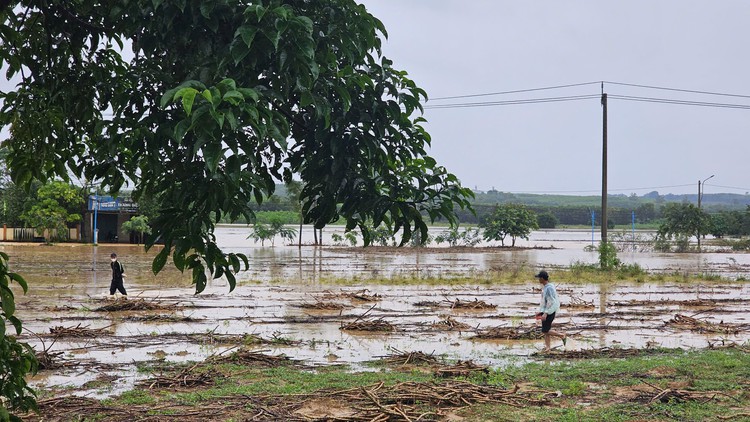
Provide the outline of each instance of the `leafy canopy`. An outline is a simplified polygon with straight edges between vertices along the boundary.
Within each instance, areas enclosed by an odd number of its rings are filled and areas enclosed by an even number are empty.
[[[272,195],[276,181],[290,182],[295,174],[305,185],[299,195],[305,222],[320,227],[343,218],[349,231],[359,227],[367,244],[372,239],[366,221],[376,227],[384,222],[402,233],[401,243],[407,243],[416,229],[427,239],[426,218],[455,221],[454,207],[467,207],[472,193],[425,152],[431,141],[418,115],[427,94],[381,54],[381,37],[387,35],[383,24],[353,0],[115,0],[105,3],[57,0],[1,2],[0,57],[9,77],[21,79],[15,89],[1,94],[0,124],[10,127],[8,162],[13,180],[20,184],[71,175],[99,182],[114,194],[126,183],[132,183],[134,197],[160,198],[159,217],[152,220],[153,237],[166,245],[153,262],[153,272],[161,271],[171,253],[176,268],[192,271],[197,293],[206,288],[206,270],[214,277],[226,276],[232,289],[244,255],[222,252],[215,243],[214,226],[225,215],[253,220],[253,205]]]
[[[21,218],[31,227],[35,227],[40,235],[48,231],[48,242],[57,239],[67,239],[68,235],[67,230],[68,224],[81,221],[81,215],[72,210],[78,210],[83,202],[80,191],[66,182],[58,181],[53,181],[40,187],[37,192],[37,200],[28,211],[22,214]]]
[[[536,214],[523,205],[517,204],[504,204],[495,207],[492,214],[487,217],[480,225],[484,230],[484,240],[500,240],[504,247],[504,241],[507,236],[511,236],[512,242],[512,246],[515,246],[515,242],[517,238],[521,238],[528,239],[531,231],[539,228]]]

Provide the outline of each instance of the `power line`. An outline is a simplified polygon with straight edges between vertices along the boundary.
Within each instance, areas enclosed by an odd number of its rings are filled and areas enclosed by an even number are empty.
[[[606,81],[602,81],[602,83],[607,84],[625,86],[669,91],[691,93],[707,95],[724,96],[742,98],[750,98],[750,95],[745,95],[705,91],[684,89],[664,87],[646,85],[626,83],[618,82]]]
[[[704,107],[725,108],[746,109],[750,109],[750,105],[745,104],[723,103],[696,101],[679,100],[675,99],[650,97],[628,96],[608,94],[608,98],[613,99],[618,99],[628,101],[646,102],[657,103],[682,105],[699,106]]]
[[[571,84],[554,86],[537,88],[516,90],[496,92],[474,94],[450,96],[431,98],[427,101],[438,101],[451,99],[468,98],[477,97],[498,95],[518,93],[533,92],[537,91],[557,89],[590,85],[595,84],[600,84],[602,81],[592,81],[583,83]]]
[[[738,190],[748,192],[750,192],[750,188],[744,187],[740,187],[724,186],[720,185],[710,184],[709,186],[719,187],[721,188]]]
[[[476,102],[470,103],[455,103],[436,105],[425,105],[424,109],[439,109],[462,108],[484,107],[493,106],[514,105],[556,102],[575,101],[589,99],[600,98],[600,95],[584,95],[576,96],[554,97],[550,97],[526,99],[501,101]]]
[[[526,193],[530,194],[549,193],[601,193],[601,188],[596,190],[556,190],[534,191],[508,191],[507,193],[521,194]],[[608,192],[629,192],[643,190],[650,190],[670,188],[685,187],[692,187],[693,185],[691,182],[690,184],[659,186],[648,187],[628,188],[608,189]]]

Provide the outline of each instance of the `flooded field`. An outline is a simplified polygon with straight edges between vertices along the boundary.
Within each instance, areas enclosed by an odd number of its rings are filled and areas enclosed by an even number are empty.
[[[141,247],[126,245],[59,245],[5,245],[1,248],[11,256],[11,269],[24,275],[31,286],[28,296],[18,296],[18,315],[24,322],[23,340],[50,356],[49,366],[32,381],[38,386],[61,388],[95,397],[105,397],[131,388],[140,378],[138,366],[152,361],[194,361],[246,347],[271,355],[283,354],[308,365],[348,364],[359,370],[368,370],[367,362],[399,351],[427,353],[498,367],[522,361],[538,353],[543,344],[532,317],[539,303],[539,289],[531,275],[540,267],[566,266],[575,261],[594,262],[597,256],[583,250],[586,233],[536,233],[524,247],[555,247],[551,249],[402,250],[373,248],[363,249],[278,246],[262,248],[245,239],[248,229],[227,226],[217,233],[222,248],[248,254],[252,269],[240,275],[237,289],[231,294],[222,279],[211,283],[204,294],[195,296],[188,276],[168,267],[156,277],[149,271],[155,251],[145,253]],[[750,340],[750,283],[729,281],[692,283],[637,283],[585,284],[557,285],[563,306],[554,325],[569,334],[567,345],[553,344],[566,351],[608,348],[704,348],[713,344],[744,343]],[[681,271],[750,278],[748,254],[702,254],[623,256],[655,271]],[[367,279],[397,276],[444,278],[512,267],[529,275],[527,284],[423,284],[395,285],[368,283]],[[126,267],[129,311],[122,302],[108,299],[110,276],[108,254],[115,250]],[[355,280],[345,286],[327,282],[338,277]]]

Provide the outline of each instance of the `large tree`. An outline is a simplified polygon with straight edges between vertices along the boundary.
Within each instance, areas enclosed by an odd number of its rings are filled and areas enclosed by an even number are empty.
[[[34,0],[11,2],[2,9],[0,56],[11,77],[21,78],[14,90],[2,94],[3,104],[0,123],[10,126],[9,165],[13,179],[19,183],[71,175],[99,182],[115,194],[125,183],[132,184],[134,198],[159,197],[163,206],[153,223],[153,239],[161,239],[166,245],[154,261],[153,270],[158,273],[171,253],[177,268],[192,271],[197,291],[204,290],[208,274],[227,277],[231,287],[244,255],[224,254],[215,244],[214,225],[225,214],[252,220],[253,204],[273,194],[275,183],[290,180],[295,173],[306,184],[300,195],[305,221],[319,227],[343,218],[348,229],[360,228],[369,242],[368,219],[375,227],[384,221],[402,233],[402,244],[418,229],[427,239],[425,218],[454,220],[454,206],[467,207],[470,191],[425,152],[431,141],[418,114],[426,94],[381,54],[381,37],[386,34],[383,24],[353,0],[218,0],[115,0],[99,3],[82,1]]]
[[[425,152],[431,142],[418,114],[427,95],[381,54],[381,37],[386,35],[383,24],[353,0],[111,0],[100,2],[80,0],[0,0],[0,64],[9,80],[19,81],[12,91],[0,93],[0,126],[10,128],[8,164],[13,182],[20,184],[73,176],[98,183],[115,195],[126,183],[132,185],[134,199],[149,198],[161,206],[152,222],[153,237],[166,245],[153,262],[153,272],[161,271],[171,253],[176,268],[191,271],[197,293],[205,288],[208,277],[226,277],[232,289],[244,256],[219,250],[213,231],[223,215],[252,221],[253,205],[272,195],[276,182],[289,181],[295,173],[304,184],[300,197],[304,219],[318,228],[343,218],[349,230],[359,227],[366,243],[370,241],[369,224],[386,223],[402,233],[402,244],[417,230],[427,239],[425,215],[431,220],[443,218],[455,224],[454,206],[466,207],[472,193]],[[29,407],[22,372],[34,369],[24,362],[12,382],[1,385],[19,392],[10,407]],[[13,318],[12,294],[1,301],[5,318]],[[11,344],[6,336],[0,343],[0,364],[4,363]],[[19,279],[0,264],[0,280]]]
[[[527,239],[532,231],[539,228],[536,214],[523,205],[519,204],[505,204],[496,206],[491,215],[485,217],[480,225],[484,230],[484,239],[489,241],[491,240],[500,241],[504,247],[504,240],[507,236],[511,236],[512,242],[511,246],[515,246],[516,238],[522,238]]]

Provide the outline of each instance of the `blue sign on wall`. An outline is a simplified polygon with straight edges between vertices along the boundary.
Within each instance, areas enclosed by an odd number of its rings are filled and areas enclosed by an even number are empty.
[[[90,195],[88,202],[88,210],[93,211],[98,208],[98,211],[137,211],[137,205],[128,198],[114,198],[111,196],[104,196]]]

